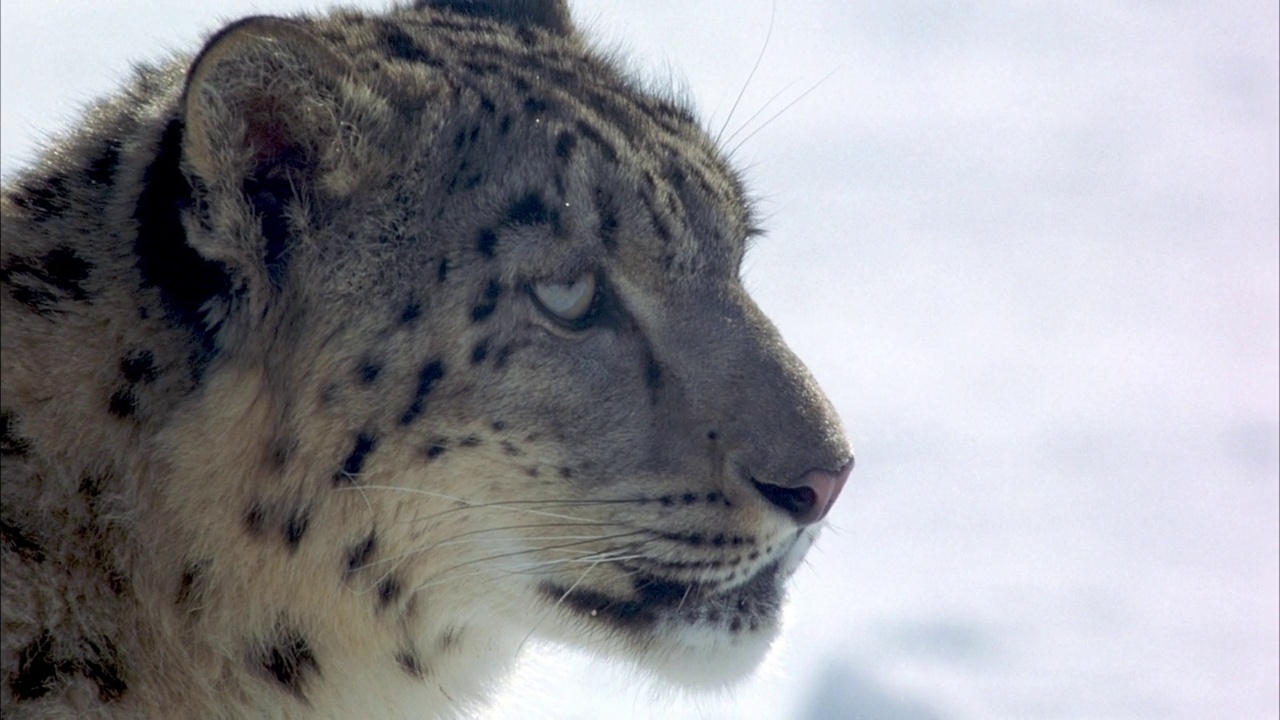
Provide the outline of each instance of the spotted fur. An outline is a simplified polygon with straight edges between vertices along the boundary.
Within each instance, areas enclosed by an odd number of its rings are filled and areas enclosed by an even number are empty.
[[[828,402],[737,279],[747,237],[757,232],[743,183],[685,106],[642,89],[577,33],[561,0],[438,0],[375,15],[343,10],[324,17],[246,18],[215,33],[198,54],[145,69],[3,189],[0,259],[3,585],[0,696],[4,716],[128,718],[452,716],[490,693],[530,633],[628,659],[687,686],[722,686],[754,668],[775,636],[786,580],[817,534],[799,477],[848,467],[852,454]],[[556,316],[535,291],[587,279],[596,290],[580,316]]]

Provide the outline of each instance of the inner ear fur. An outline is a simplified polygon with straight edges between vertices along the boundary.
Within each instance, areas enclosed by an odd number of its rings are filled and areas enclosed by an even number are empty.
[[[208,185],[239,184],[282,162],[313,162],[338,132],[338,94],[342,78],[349,72],[346,61],[328,49],[295,21],[272,17],[250,17],[227,26],[210,40],[193,62],[181,102],[185,128],[184,159],[189,169]]]

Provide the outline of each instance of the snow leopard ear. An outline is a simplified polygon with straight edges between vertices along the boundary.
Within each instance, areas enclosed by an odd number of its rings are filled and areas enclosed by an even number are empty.
[[[249,175],[265,166],[287,160],[300,161],[313,156],[337,133],[336,107],[340,81],[349,71],[347,63],[294,21],[262,16],[243,19],[226,27],[210,39],[191,65],[182,101],[186,129],[185,160],[203,177],[214,177],[235,168]]]
[[[251,288],[259,277],[277,287],[282,286],[291,235],[304,203],[297,202],[314,191],[321,162],[339,134],[339,110],[343,79],[349,76],[348,64],[298,23],[274,17],[252,17],[231,24],[211,38],[192,64],[181,101],[183,171],[190,177],[204,214],[202,221],[216,231],[188,241],[207,259],[221,262],[248,278]]]
[[[415,9],[438,8],[476,17],[483,17],[519,27],[538,27],[561,36],[573,35],[574,30],[565,0],[419,0],[414,5]]]

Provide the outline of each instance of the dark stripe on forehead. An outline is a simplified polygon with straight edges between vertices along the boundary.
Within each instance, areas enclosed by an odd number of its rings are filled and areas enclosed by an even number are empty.
[[[419,47],[415,40],[400,27],[391,23],[383,23],[381,29],[381,43],[390,56],[413,63],[418,63],[439,68],[444,68],[446,63]]]

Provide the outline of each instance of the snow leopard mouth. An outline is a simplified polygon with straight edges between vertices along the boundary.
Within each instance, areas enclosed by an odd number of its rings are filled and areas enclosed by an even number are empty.
[[[631,633],[651,633],[660,625],[673,624],[696,626],[709,629],[718,628],[730,633],[753,632],[776,626],[785,594],[784,583],[789,573],[782,571],[783,563],[779,560],[765,566],[748,581],[724,591],[717,591],[717,586],[671,580],[644,573],[632,574],[633,592],[627,598],[588,588],[567,588],[552,581],[543,582],[539,589],[546,598],[569,609],[579,616]]]

